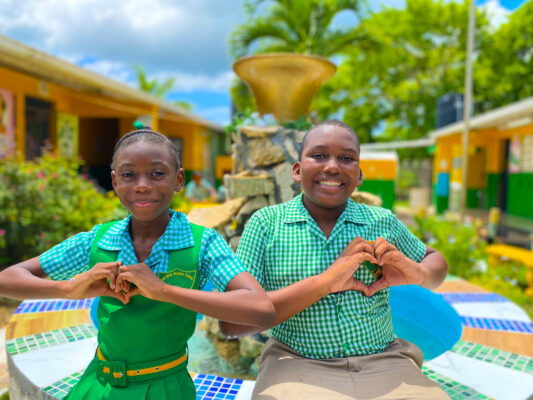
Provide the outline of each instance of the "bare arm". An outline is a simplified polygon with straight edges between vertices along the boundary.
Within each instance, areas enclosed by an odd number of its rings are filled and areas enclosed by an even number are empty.
[[[279,324],[283,322],[307,308],[329,294],[349,290],[357,290],[366,295],[368,287],[360,281],[353,278],[353,275],[363,261],[368,260],[374,263],[378,261],[368,252],[373,251],[369,243],[357,237],[331,266],[321,274],[307,278],[278,290],[266,292],[276,309],[276,319],[268,328]],[[230,337],[241,336],[256,333],[262,331],[253,327],[228,323],[220,321],[221,332]]]
[[[0,272],[0,295],[16,299],[59,298],[77,299],[100,296],[112,296],[124,302],[123,296],[110,289],[107,283],[108,278],[113,286],[120,262],[117,262],[96,264],[92,269],[81,274],[74,279],[69,281],[56,281],[48,279],[40,264],[39,257],[35,257],[31,259],[12,266]]]
[[[169,285],[160,280],[149,268],[145,263],[120,267],[115,290],[119,291],[129,287],[129,281],[137,286],[127,292],[127,302],[132,297],[139,294],[151,299],[175,304],[180,306],[215,318],[242,324],[247,324],[257,327],[258,331],[262,331],[274,322],[274,309],[271,302],[258,282],[247,272],[240,273],[233,278],[226,287],[226,292],[208,292]]]

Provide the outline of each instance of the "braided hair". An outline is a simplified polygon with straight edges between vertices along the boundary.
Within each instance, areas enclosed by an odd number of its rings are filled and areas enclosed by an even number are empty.
[[[153,130],[149,127],[144,127],[130,132],[118,140],[115,146],[110,169],[115,170],[115,164],[117,156],[120,150],[136,142],[144,142],[153,144],[166,146],[175,163],[176,170],[181,169],[181,155],[172,141],[165,136]]]

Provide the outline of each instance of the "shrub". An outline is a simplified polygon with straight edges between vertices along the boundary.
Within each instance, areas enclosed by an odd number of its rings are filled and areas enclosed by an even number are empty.
[[[442,253],[448,263],[450,274],[460,276],[467,279],[471,276],[478,274],[479,270],[475,267],[479,260],[486,261],[487,257],[485,251],[486,243],[480,236],[479,221],[471,225],[463,224],[459,220],[453,219],[448,219],[438,216],[428,216],[430,217],[414,216],[416,226],[411,227],[412,232],[425,243]]]
[[[96,224],[112,219],[114,212],[119,209],[119,201],[113,193],[102,194],[83,176],[77,173],[82,161],[75,159],[69,159],[52,154],[44,154],[41,158],[28,162],[7,161],[0,164],[0,266],[6,266],[36,256],[57,243],[81,231],[89,230]]]
[[[514,262],[507,262],[499,261],[487,268],[488,255],[485,251],[486,244],[481,233],[482,229],[482,221],[475,221],[471,224],[462,224],[459,220],[452,217],[445,218],[432,216],[425,218],[421,216],[415,216],[415,226],[410,227],[414,234],[430,246],[441,252],[448,262],[449,273],[468,280],[472,283],[503,296],[520,306],[533,318],[533,298],[525,294],[528,285],[526,279],[527,269],[525,265]]]

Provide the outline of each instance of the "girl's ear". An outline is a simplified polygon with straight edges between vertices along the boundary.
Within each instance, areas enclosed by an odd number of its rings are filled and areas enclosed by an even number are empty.
[[[177,173],[175,191],[178,192],[179,192],[183,189],[185,180],[184,176],[184,172],[183,168],[180,168]]]
[[[298,183],[301,183],[301,164],[298,160],[297,162],[293,164],[292,171],[292,176],[294,181]]]
[[[115,171],[111,171],[112,185],[113,189],[116,190],[116,173]]]

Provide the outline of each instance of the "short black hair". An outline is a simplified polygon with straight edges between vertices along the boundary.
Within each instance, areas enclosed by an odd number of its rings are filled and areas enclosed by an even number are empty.
[[[117,156],[120,150],[136,142],[143,142],[166,146],[175,163],[176,169],[178,171],[181,167],[181,155],[172,141],[162,134],[153,130],[147,126],[130,132],[124,136],[117,142],[115,146],[111,164],[111,169],[114,170]]]
[[[310,133],[324,126],[335,126],[340,127],[346,130],[350,133],[353,134],[356,140],[357,147],[357,151],[360,152],[360,144],[358,136],[354,130],[350,126],[346,124],[341,121],[332,119],[333,120],[327,120],[319,123],[315,125],[310,129],[305,134],[300,147],[299,154],[299,161],[301,161],[303,153],[304,148],[307,144],[309,137]]]

